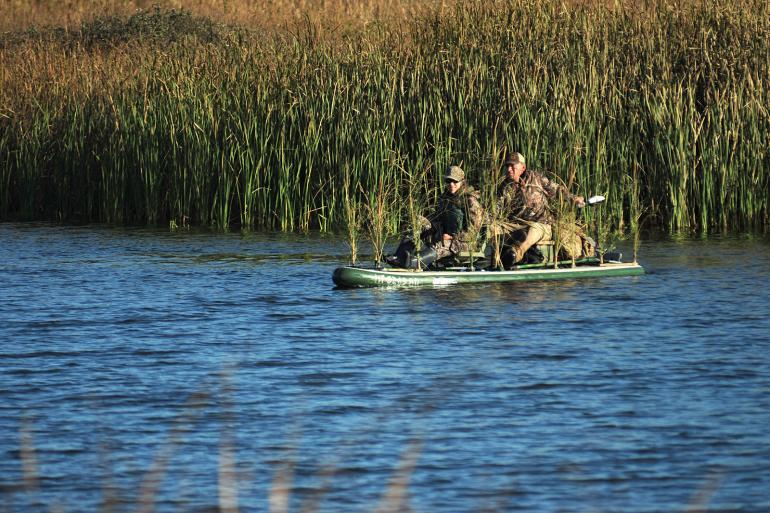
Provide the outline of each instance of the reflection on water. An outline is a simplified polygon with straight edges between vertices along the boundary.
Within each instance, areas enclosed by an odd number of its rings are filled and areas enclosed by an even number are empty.
[[[637,277],[395,290],[333,290],[331,271],[346,259],[344,242],[326,235],[171,233],[149,230],[0,223],[0,501],[8,511],[132,511],[147,500],[163,511],[224,509],[236,499],[240,511],[267,511],[269,500],[281,501],[280,482],[291,488],[287,499],[292,510],[373,511],[397,475],[408,481],[408,502],[416,511],[683,511],[704,499],[710,511],[770,511],[770,466],[770,320],[770,241],[764,236],[648,240],[639,257],[649,274]]]

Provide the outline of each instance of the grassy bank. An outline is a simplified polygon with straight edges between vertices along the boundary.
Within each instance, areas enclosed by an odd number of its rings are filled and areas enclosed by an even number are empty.
[[[683,2],[675,6],[656,1],[633,7],[512,0],[453,5],[388,2],[388,16],[349,14],[341,7],[329,15],[305,16],[300,10],[265,28],[243,2],[229,2],[231,13],[152,10],[82,21],[74,27],[28,29],[21,25],[0,37],[0,219],[52,219],[136,223],[329,230],[346,227],[350,205],[375,206],[375,190],[390,190],[388,205],[377,205],[387,220],[385,229],[394,231],[409,214],[409,197],[434,198],[439,174],[448,163],[462,164],[472,181],[483,186],[497,179],[504,146],[525,153],[531,166],[553,172],[582,194],[599,193],[609,198],[604,211],[619,229],[635,221],[632,204],[643,207],[642,224],[673,230],[745,229],[768,226],[770,175],[770,6],[762,1]],[[427,176],[415,188],[415,174]]]

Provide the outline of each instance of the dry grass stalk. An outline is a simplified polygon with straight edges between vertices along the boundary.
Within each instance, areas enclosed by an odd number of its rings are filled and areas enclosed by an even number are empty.
[[[707,513],[709,510],[709,504],[714,495],[721,485],[724,478],[724,474],[720,472],[712,472],[705,480],[701,487],[697,490],[684,510],[685,513]]]
[[[321,480],[321,485],[304,501],[300,508],[300,513],[316,513],[320,510],[322,498],[331,488],[331,480],[336,474],[336,466],[333,464],[328,464],[323,466],[317,475]]]
[[[196,392],[188,399],[179,415],[174,420],[174,426],[164,444],[160,447],[152,464],[141,484],[137,500],[137,512],[142,513],[151,513],[155,511],[155,504],[157,493],[166,473],[170,461],[177,447],[181,442],[182,435],[190,430],[192,425],[200,414],[202,409],[207,405],[210,399],[209,395],[204,392]]]
[[[30,421],[23,421],[21,428],[21,449],[20,454],[24,487],[27,491],[34,492],[38,492],[40,488],[39,477],[39,467],[35,449],[33,432]]]
[[[402,454],[400,461],[377,508],[375,509],[375,513],[403,513],[411,510],[408,504],[408,485],[412,475],[414,472],[421,452],[422,444],[421,440],[412,440]]]
[[[104,443],[99,443],[99,460],[103,475],[102,480],[102,493],[101,502],[99,508],[99,513],[113,513],[118,507],[120,498],[116,487],[114,483],[111,468],[109,464],[109,447]]]
[[[236,457],[231,426],[234,415],[231,400],[232,395],[231,370],[222,372],[223,420],[223,425],[220,437],[218,474],[218,500],[220,513],[238,513],[238,481],[236,465]]]
[[[289,501],[291,494],[293,476],[295,464],[293,450],[289,450],[283,462],[277,470],[270,489],[268,500],[270,513],[288,513],[289,509]]]
[[[551,211],[554,217],[552,236],[554,242],[553,251],[553,267],[558,269],[559,255],[563,249],[569,253],[573,268],[576,264],[575,261],[577,256],[574,251],[575,244],[575,238],[579,238],[579,234],[580,224],[577,217],[576,206],[567,194],[560,192],[555,199],[552,199],[550,203]],[[569,191],[574,180],[574,170],[570,175],[569,179],[566,183],[557,176],[553,176],[551,180],[562,185],[564,191]]]

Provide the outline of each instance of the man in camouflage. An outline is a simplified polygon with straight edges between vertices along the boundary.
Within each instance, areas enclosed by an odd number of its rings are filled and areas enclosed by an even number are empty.
[[[428,267],[433,263],[469,250],[479,233],[483,220],[484,214],[478,198],[478,193],[471,187],[466,184],[464,171],[458,166],[450,166],[444,175],[445,188],[440,197],[435,212],[427,219],[423,218],[424,225],[423,238],[428,246],[417,255],[413,255],[414,245],[411,241],[403,241],[394,256],[387,259],[391,265],[415,269]]]
[[[505,262],[509,266],[522,261],[527,250],[541,241],[548,241],[552,239],[553,224],[555,220],[549,200],[561,195],[579,206],[585,205],[583,197],[573,195],[563,186],[553,182],[539,172],[527,169],[524,156],[519,153],[508,154],[503,165],[507,175],[498,192],[498,205],[511,219],[525,226],[508,241]],[[570,247],[569,252],[576,251]]]

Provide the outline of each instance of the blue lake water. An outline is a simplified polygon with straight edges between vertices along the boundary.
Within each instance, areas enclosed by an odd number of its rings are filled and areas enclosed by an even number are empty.
[[[395,290],[334,290],[330,273],[348,258],[344,242],[334,236],[189,232],[0,223],[0,511],[151,511],[253,511],[374,511],[467,512],[500,511],[555,512],[770,511],[770,238],[761,236],[644,240],[638,258],[649,274],[637,277]]]

